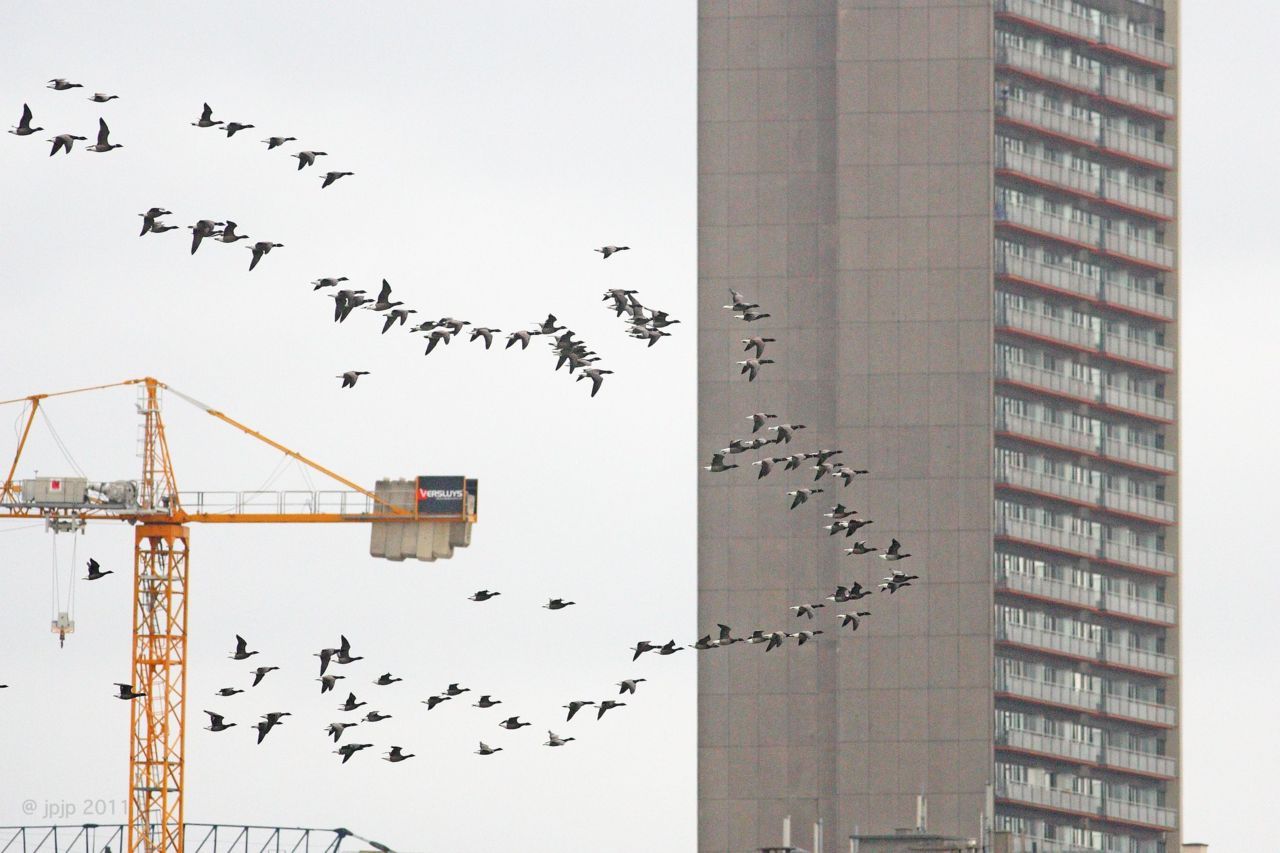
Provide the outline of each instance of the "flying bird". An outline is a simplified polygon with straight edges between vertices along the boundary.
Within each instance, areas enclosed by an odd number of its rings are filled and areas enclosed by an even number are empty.
[[[794,509],[807,501],[812,495],[820,493],[824,491],[823,489],[805,489],[790,490],[786,494],[794,498],[789,509]]]
[[[428,705],[428,711],[433,710],[436,706],[445,701],[452,700],[452,696],[444,695],[446,696],[432,696],[422,702]]]
[[[887,561],[896,561],[908,558],[912,555],[908,553],[901,553],[901,544],[897,539],[892,539],[890,545],[884,554],[879,554],[878,557]]]
[[[372,747],[372,744],[366,744],[353,743],[349,744],[345,744],[333,752],[342,755],[342,763],[344,764],[357,752],[364,749]]]
[[[299,162],[298,167],[298,171],[307,166],[314,165],[317,156],[327,156],[327,152],[319,151],[302,151],[289,156],[297,158]]]
[[[518,715],[508,718],[498,723],[499,726],[509,730],[518,730],[519,728],[532,725],[531,723],[519,721]]]
[[[487,756],[503,750],[502,747],[493,748],[481,741],[479,743],[479,747],[475,754]]]
[[[229,657],[234,660],[244,660],[253,655],[259,654],[257,651],[251,651],[247,650],[247,642],[243,637],[237,634],[236,637],[236,646],[235,650]]]
[[[472,330],[470,334],[469,340],[473,342],[479,338],[484,338],[484,347],[487,351],[491,347],[495,333],[501,333],[500,329],[476,326]]]
[[[313,292],[326,287],[332,287],[342,282],[348,281],[348,277],[331,277],[321,278],[311,282],[313,285]]]
[[[203,128],[213,127],[225,123],[222,121],[216,121],[212,120],[212,108],[206,103],[204,103],[200,119],[191,125]]]
[[[576,713],[584,707],[591,705],[595,705],[596,701],[586,700],[574,700],[562,707],[568,709],[568,713],[566,721],[571,721]]]
[[[245,124],[232,121],[234,122],[225,123],[224,129],[228,138],[232,137],[237,132],[245,129],[254,128],[254,124]]]
[[[369,371],[359,371],[354,370],[347,371],[340,375],[335,377],[343,380],[341,387],[345,389],[356,385],[359,377],[363,375],[369,375]]]
[[[735,363],[743,367],[739,374],[748,374],[749,381],[754,381],[763,365],[775,363],[772,359],[762,359],[751,358]]]
[[[762,357],[767,343],[773,343],[777,339],[766,337],[754,336],[747,339],[742,339],[741,342],[745,344],[743,352],[754,350],[757,358]]]
[[[285,245],[268,241],[261,241],[248,248],[252,251],[252,258],[248,269],[251,271],[256,267],[260,260],[274,248],[279,248]]]
[[[71,152],[74,141],[85,141],[86,138],[71,134],[61,134],[47,141],[53,143],[49,156],[56,155],[61,148],[66,155]]]
[[[28,105],[24,102],[22,115],[19,124],[14,128],[9,131],[12,135],[27,136],[39,131],[43,131],[44,127],[31,127],[32,116],[32,112]]]
[[[350,655],[350,650],[351,646],[349,641],[344,635],[340,635],[340,645],[336,655],[336,662],[341,665],[346,665],[364,659],[363,656],[354,656]]]
[[[382,714],[375,710],[367,713],[363,719],[367,722],[374,723],[379,722],[383,720],[392,718],[393,715]]]
[[[360,725],[357,723],[351,723],[335,722],[329,724],[326,729],[327,733],[332,736],[336,744],[346,729]]]
[[[402,752],[402,747],[398,746],[391,746],[388,755],[384,756],[384,760],[395,763],[415,757],[415,754],[406,754]]]
[[[253,672],[255,677],[251,686],[257,687],[268,673],[279,669],[279,667],[273,666],[264,666],[256,668]]]
[[[736,464],[725,464],[724,460],[726,454],[722,453],[714,453],[712,459],[711,463],[703,468],[714,473],[726,471],[735,468],[740,467]]]
[[[597,720],[602,719],[605,713],[613,708],[625,706],[628,703],[613,701],[615,700],[603,700],[598,707]]]
[[[483,602],[501,594],[500,592],[486,590],[482,589],[467,598],[474,602]]]
[[[874,552],[879,549],[872,546],[868,546],[865,540],[859,540],[855,542],[853,547],[844,549],[845,554],[850,555],[859,555]]]
[[[351,712],[368,703],[361,701],[357,701],[353,692],[349,692],[349,695],[341,706],[338,709],[347,712]]]
[[[607,259],[614,254],[621,251],[629,250],[630,246],[615,246],[609,245],[593,250],[599,253],[602,253],[603,259]]]
[[[87,561],[88,574],[85,580],[94,581],[114,572],[111,570],[101,571],[99,563],[95,559],[91,558]]]
[[[382,686],[387,686],[401,681],[404,679],[397,677],[393,677],[391,673],[388,672],[383,674],[373,682],[375,685]]]
[[[236,235],[235,230],[238,226],[234,221],[226,220],[220,234],[213,238],[223,243],[232,243],[242,239],[251,239],[246,235]]]
[[[811,620],[814,616],[816,609],[826,607],[821,602],[814,604],[805,604],[793,606],[789,608],[797,617],[805,616]]]
[[[737,312],[744,312],[760,306],[756,303],[747,302],[745,296],[741,293],[730,288],[729,290],[731,297],[731,304],[722,307]]]
[[[617,684],[619,687],[619,695],[626,693],[635,694],[636,690],[638,684],[647,680],[643,678],[635,678],[633,679],[625,679]]]
[[[657,650],[661,648],[660,646],[652,644],[647,641],[640,641],[632,649],[634,653],[633,658],[633,662],[639,658],[644,653]]]
[[[96,93],[87,99],[96,103],[105,103],[114,99],[118,99],[119,95],[112,95],[104,93]]]
[[[146,692],[136,692],[131,684],[115,683],[115,686],[119,689],[116,698],[124,700],[130,700],[146,696]]]
[[[554,610],[559,610],[575,604],[573,601],[566,601],[560,598],[549,599],[547,604],[541,606],[545,609]]]
[[[577,739],[573,737],[562,738],[558,736],[552,731],[548,730],[548,734],[549,740],[544,745],[551,747],[557,747],[562,746],[571,741]]]
[[[594,397],[599,390],[603,383],[605,374],[613,374],[611,370],[591,368],[584,368],[583,372],[577,376],[577,382],[585,378],[590,378],[592,382],[592,388],[590,396]]]
[[[346,676],[334,675],[323,675],[316,679],[322,683],[321,694],[332,691],[335,688],[337,680],[344,679]]]
[[[519,342],[522,349],[527,349],[532,335],[538,333],[524,330],[512,332],[508,335],[506,349],[511,348],[515,343]]]
[[[759,431],[769,419],[776,419],[779,415],[762,412],[758,412],[748,416],[747,419],[752,421],[752,432],[753,434]]]
[[[328,187],[342,177],[354,175],[354,172],[332,171],[328,171],[323,177],[322,189]]]
[[[861,618],[872,614],[868,611],[860,611],[853,613],[837,614],[841,621],[841,628],[849,626],[854,632],[859,628]]]
[[[82,84],[72,83],[62,78],[55,78],[48,81],[47,88],[59,91],[64,91],[73,88],[82,87]]]
[[[466,692],[471,692],[471,688],[460,687],[458,683],[450,683],[443,695],[452,696],[458,696]]]
[[[492,699],[489,694],[483,694],[476,703],[473,703],[473,707],[485,709],[495,706],[502,703],[501,700]]]
[[[213,236],[217,231],[218,227],[225,223],[204,219],[200,219],[194,226],[189,226],[189,230],[191,230],[193,235],[193,239],[191,253],[193,256],[204,238]]]
[[[282,145],[287,142],[296,141],[296,138],[292,137],[273,137],[261,141],[267,144],[269,150],[271,150]]]
[[[152,207],[145,212],[138,215],[144,220],[141,232],[139,236],[143,236],[150,231],[155,230],[158,218],[164,215],[171,215],[172,212],[160,207]],[[169,226],[164,230],[168,230],[177,226]]]
[[[239,693],[245,692],[241,689],[230,687],[225,687],[218,690],[216,695],[223,697],[229,697]]]
[[[206,710],[205,712],[210,718],[210,725],[205,729],[212,732],[220,732],[236,725],[236,723],[225,723],[223,715],[218,714]]]

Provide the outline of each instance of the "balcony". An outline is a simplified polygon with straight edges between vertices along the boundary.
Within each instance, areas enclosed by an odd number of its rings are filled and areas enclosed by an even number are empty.
[[[1155,140],[1118,130],[1107,130],[1095,123],[1074,117],[1067,113],[1050,110],[1027,102],[1009,98],[1000,98],[996,104],[996,116],[1109,153],[1135,160],[1155,168],[1172,169],[1176,161],[1175,148]]]
[[[1095,692],[1011,674],[997,669],[994,682],[996,691],[1025,701],[1042,703],[1061,708],[1080,710],[1100,717],[1113,717],[1160,727],[1173,727],[1177,716],[1175,707],[1120,696],[1113,694]]]
[[[1083,846],[1026,835],[1010,833],[1008,853],[1098,853],[1097,848]],[[1156,840],[1146,840],[1130,839],[1136,846],[1125,848],[1130,853],[1163,853],[1163,845],[1158,846]]]
[[[1174,301],[1161,295],[1128,287],[1117,274],[1105,272],[1101,278],[1088,276],[1063,267],[1049,265],[1004,250],[996,254],[996,273],[1060,292],[1066,292],[1096,303],[1110,305],[1120,310],[1129,310],[1155,319],[1174,320]]]
[[[1090,744],[1075,740],[1020,728],[1008,728],[997,725],[995,736],[995,745],[1009,748],[1122,771],[1131,771],[1141,775],[1171,778],[1176,777],[1176,760],[1171,757],[1110,747],[1104,743]]]
[[[1081,402],[1105,406],[1131,414],[1167,423],[1173,422],[1176,407],[1171,401],[1110,385],[1096,385],[1069,375],[1019,362],[998,359],[995,364],[995,375],[997,379],[1016,383]]]
[[[1085,482],[1056,476],[1019,466],[997,461],[995,468],[996,483],[1081,505],[1133,516],[1159,523],[1171,524],[1175,521],[1176,509],[1173,504],[1103,487],[1100,481]]]
[[[1177,255],[1170,246],[1123,233],[1117,229],[1105,227],[1101,216],[1093,222],[1079,221],[1041,211],[1028,206],[998,202],[995,211],[996,223],[1005,223],[1039,234],[1059,239],[1080,247],[1142,265],[1158,268],[1165,271],[1172,270]]]
[[[1095,538],[1067,530],[997,514],[995,521],[995,532],[997,536],[1003,536],[1055,551],[1098,561],[1115,563],[1140,571],[1165,575],[1175,574],[1176,564],[1173,554]]]
[[[1172,473],[1175,469],[1175,456],[1167,451],[1122,441],[1024,416],[999,407],[995,415],[995,431],[1007,432],[1023,439],[1056,447],[1073,449],[1122,463],[1128,462],[1138,467],[1163,473]]]
[[[1067,347],[1167,372],[1172,371],[1175,360],[1174,351],[1163,346],[1069,322],[1046,314],[1026,310],[1013,305],[1004,294],[997,294],[995,309],[995,324],[1041,340],[1048,341]]]
[[[1056,59],[1011,45],[999,45],[997,49],[996,62],[1026,74],[1050,81],[1076,91],[1096,96],[1166,118],[1172,118],[1175,113],[1175,99],[1166,93],[1126,81],[1117,76],[1101,73],[1066,63]]]
[[[1100,168],[1094,174],[1043,158],[1016,151],[1005,145],[998,145],[996,152],[996,168],[1015,172],[1030,179],[1068,190],[1075,193],[1128,209],[1144,212],[1162,219],[1172,219],[1177,209],[1173,199],[1160,193],[1102,177]]]
[[[1177,826],[1175,810],[1162,807],[1085,794],[1005,779],[997,779],[995,795],[1003,799],[1058,811],[1121,821],[1172,830]]]
[[[1095,661],[1103,665],[1111,665],[1170,677],[1176,673],[1176,658],[1147,650],[1131,648],[1094,639],[1023,625],[1007,623],[1002,620],[996,620],[996,640],[1002,641],[1064,655],[1075,658]]]
[[[1060,8],[1054,8],[1038,0],[997,0],[996,9],[998,14],[1011,15],[1042,26],[1061,35],[1072,37],[1105,51],[1119,54],[1155,65],[1169,67],[1173,65],[1175,56],[1174,48],[1163,41],[1147,36],[1126,31],[1114,26],[1099,24],[1088,18],[1071,14]]]
[[[995,581],[997,590],[1005,590],[1056,602],[1069,606],[1076,606],[1104,613],[1133,617],[1137,619],[1167,625],[1175,624],[1176,611],[1173,606],[1150,599],[1121,595],[1117,593],[1095,590],[1054,579],[1007,571],[997,567]]]

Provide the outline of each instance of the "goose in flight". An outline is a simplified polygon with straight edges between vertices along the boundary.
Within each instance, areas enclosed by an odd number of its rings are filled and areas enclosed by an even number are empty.
[[[739,374],[748,374],[749,381],[754,381],[763,365],[775,363],[772,359],[761,359],[751,358],[735,363],[743,367]]]
[[[327,152],[319,151],[301,151],[290,156],[297,158],[299,162],[298,167],[298,171],[305,167],[314,165],[315,161],[318,156],[327,156]]]
[[[346,729],[360,725],[357,723],[334,722],[329,724],[326,729],[327,733],[332,736],[336,744]]]
[[[498,723],[499,726],[509,730],[518,730],[519,728],[532,725],[531,723],[519,721],[518,715],[508,718]]]
[[[386,318],[383,325],[381,334],[384,334],[398,321],[401,326],[405,325],[409,314],[417,313],[415,309],[392,308],[385,316]]]
[[[750,310],[734,315],[735,319],[740,319],[748,323],[771,317],[771,314],[767,313],[757,312]]]
[[[740,341],[744,344],[744,353],[754,349],[757,358],[762,357],[766,344],[776,342],[776,339],[767,337],[755,336],[746,339]]]
[[[722,306],[735,312],[744,312],[754,308],[759,307],[757,303],[751,303],[747,302],[743,294],[733,289],[729,289],[731,297],[731,304]]]
[[[351,644],[345,635],[340,635],[340,645],[336,655],[336,662],[341,665],[346,665],[364,659],[363,656],[354,656],[350,655]]]
[[[116,698],[124,700],[130,700],[143,697],[147,695],[145,692],[136,692],[131,684],[115,683],[118,690]]]
[[[805,489],[790,490],[786,494],[794,497],[790,507],[793,510],[808,500],[812,495],[820,493],[824,491],[823,489]]]
[[[625,679],[617,684],[619,687],[619,696],[626,693],[635,694],[638,683],[648,680],[644,678],[635,678],[633,679]]]
[[[363,719],[367,722],[374,723],[379,722],[383,720],[392,718],[393,715],[385,715],[375,710],[367,713]]]
[[[225,123],[222,121],[216,121],[212,120],[212,108],[206,103],[204,103],[200,119],[191,125],[203,128],[213,127]]]
[[[343,380],[341,387],[345,389],[356,385],[359,377],[363,375],[369,375],[369,371],[361,371],[354,370],[347,371],[340,375],[335,377]]]
[[[775,648],[779,647],[789,635],[784,632],[776,631],[765,635],[768,642],[766,648],[766,652],[772,651]]]
[[[373,300],[373,304],[369,306],[369,310],[380,311],[387,311],[403,304],[403,302],[392,302],[390,298],[391,297],[392,287],[384,277],[378,296]]]
[[[432,696],[422,702],[428,705],[428,711],[433,710],[436,706],[445,701],[449,701],[454,697],[446,695],[442,696]]]
[[[12,135],[27,136],[39,131],[43,131],[44,127],[31,127],[32,116],[32,112],[28,105],[24,102],[22,115],[19,124],[14,128],[9,131]]]
[[[769,419],[776,419],[779,415],[762,412],[758,412],[748,416],[747,419],[752,421],[752,432],[753,434],[759,431]]]
[[[275,243],[268,241],[260,241],[249,247],[252,252],[252,258],[248,269],[251,271],[256,267],[260,260],[274,248],[282,248],[284,244]]]
[[[322,178],[322,189],[327,188],[339,179],[346,176],[351,176],[355,173],[347,171],[328,171]]]
[[[549,740],[544,745],[551,747],[557,747],[562,746],[577,738],[572,737],[562,738],[558,736],[552,731],[548,730],[548,734]]]
[[[632,649],[634,653],[633,658],[633,662],[646,652],[655,651],[661,648],[661,646],[650,643],[647,641],[640,641]]]
[[[587,706],[597,704],[592,700],[572,700],[569,704],[562,706],[568,710],[566,721],[571,721],[578,711]]]
[[[736,464],[725,464],[724,460],[726,454],[718,452],[713,454],[712,460],[710,464],[704,467],[705,470],[715,473],[726,471],[735,468],[740,467]]]
[[[261,141],[267,144],[269,151],[284,144],[291,141],[296,141],[296,138],[292,137],[272,137]]]
[[[66,155],[71,152],[74,141],[85,141],[86,138],[71,134],[61,134],[49,140],[53,145],[49,156],[56,155],[61,148]]]
[[[872,546],[868,546],[865,540],[859,540],[854,543],[853,547],[844,549],[844,552],[848,555],[858,555],[875,552],[879,548]]]
[[[322,683],[321,694],[332,691],[335,688],[337,680],[345,679],[345,676],[337,675],[323,675],[316,679]]]
[[[480,696],[479,700],[475,703],[473,703],[473,707],[485,709],[495,706],[498,704],[502,704],[501,700],[492,699],[488,693]]]
[[[884,554],[878,555],[880,559],[888,561],[896,561],[908,558],[911,554],[901,552],[901,544],[897,539],[892,539],[890,545]]]
[[[259,667],[252,671],[254,674],[254,680],[251,686],[255,687],[259,685],[264,678],[272,671],[278,670],[280,667],[272,666],[262,666],[264,667]]]
[[[606,712],[614,708],[624,706],[628,703],[613,701],[615,700],[603,700],[598,707],[597,720],[602,719]]]
[[[611,374],[614,372],[606,369],[588,368],[584,368],[583,372],[578,375],[577,381],[581,381],[584,378],[590,378],[592,382],[592,388],[590,396],[594,397],[599,390],[603,383],[605,374]]]
[[[459,683],[450,683],[443,695],[452,696],[458,696],[466,692],[471,692],[471,688],[460,687]]]
[[[480,747],[476,750],[476,754],[485,756],[494,754],[498,751],[502,751],[503,747],[492,748],[482,741],[478,743]]]
[[[468,596],[468,600],[475,602],[483,602],[488,600],[501,594],[500,592],[494,591],[490,591],[486,589],[483,589],[476,592],[472,595]]]
[[[145,212],[138,215],[144,220],[140,236],[144,235],[150,231],[155,230],[158,218],[165,215],[171,215],[172,212],[160,207],[152,207]]]
[[[273,722],[265,720],[255,724],[253,727],[257,730],[257,743],[261,744],[269,732],[277,725],[282,725],[282,722]]]
[[[415,754],[404,754],[401,746],[391,746],[388,755],[383,757],[387,761],[394,763],[406,760],[415,756]]]
[[[224,223],[205,219],[201,219],[193,226],[189,226],[189,230],[191,230],[193,235],[193,239],[191,253],[193,256],[204,238],[213,236],[217,231],[218,227],[224,225]]]
[[[802,646],[808,641],[812,639],[817,635],[823,634],[824,630],[805,630],[792,633],[787,633],[787,638],[797,638],[799,646]]]
[[[120,98],[118,95],[112,95],[104,93],[96,93],[87,99],[96,103],[105,103],[111,100]]]
[[[816,609],[826,607],[821,602],[814,604],[804,604],[792,606],[789,609],[798,617],[805,616],[811,620],[813,619]]]
[[[373,682],[375,685],[382,686],[387,686],[401,681],[404,679],[398,677],[394,677],[390,672],[383,674]]]
[[[226,132],[227,137],[230,138],[236,133],[242,130],[247,129],[254,128],[254,124],[245,124],[232,121],[225,124],[223,128]]]
[[[446,329],[434,329],[430,334],[428,338],[428,345],[423,355],[429,355],[438,344],[442,341],[446,346],[450,343],[455,333]]]
[[[769,427],[769,430],[777,432],[776,443],[790,443],[793,437],[795,432],[806,428],[805,424],[781,424]]]
[[[851,630],[855,631],[859,628],[861,618],[872,614],[868,611],[858,611],[854,613],[837,614],[841,621],[840,627],[851,627]]]
[[[237,634],[235,651],[228,658],[235,660],[244,660],[253,655],[259,654],[257,651],[251,651],[247,649],[247,641],[241,636]]]
[[[508,335],[506,347],[507,350],[519,341],[522,349],[527,349],[532,335],[538,333],[525,330],[512,332]]]
[[[111,570],[101,571],[99,563],[95,559],[91,558],[87,561],[88,574],[85,579],[91,581],[96,580],[114,572]]]
[[[614,254],[621,251],[629,250],[630,246],[618,246],[609,245],[593,250],[603,255],[602,259],[607,259]]]
[[[349,692],[348,696],[342,705],[339,706],[339,710],[347,712],[351,712],[368,703],[361,701],[357,701],[353,692]]]
[[[352,744],[345,744],[333,752],[342,755],[342,763],[344,764],[357,752],[364,749],[372,747],[372,744],[350,743]]]
[[[216,695],[223,697],[229,697],[239,693],[245,692],[241,689],[230,687],[224,687],[217,691]]]
[[[472,329],[468,340],[473,342],[479,338],[484,338],[484,347],[487,351],[491,347],[494,334],[502,332],[500,329],[477,326]]]
[[[83,87],[82,84],[74,83],[62,78],[55,78],[48,81],[46,88],[59,91],[64,91],[73,88]]]
[[[220,732],[236,725],[236,723],[225,723],[223,715],[218,714],[206,710],[205,712],[210,718],[210,725],[205,729],[212,732]]]
[[[843,503],[838,502],[829,513],[824,513],[824,517],[836,519],[844,519],[856,514],[857,510],[848,509]]]
[[[220,234],[213,238],[217,240],[226,243],[232,243],[242,239],[249,239],[249,235],[237,235],[234,230],[239,226],[233,221],[227,219]]]
[[[313,285],[313,292],[326,287],[333,287],[342,282],[350,280],[345,277],[331,277],[321,278],[311,282]]]
[[[550,610],[559,610],[575,604],[573,601],[566,601],[560,598],[554,598],[549,600],[547,604],[541,606],[544,608]]]

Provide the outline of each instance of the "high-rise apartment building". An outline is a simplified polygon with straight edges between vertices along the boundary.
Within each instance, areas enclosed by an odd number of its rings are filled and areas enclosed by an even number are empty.
[[[917,796],[927,796],[929,832],[978,839],[984,825],[1008,833],[1014,851],[1179,851],[1177,493],[1177,0],[699,0],[699,438],[703,457],[750,433],[754,411],[806,426],[791,443],[731,456],[740,468],[702,475],[699,497],[699,617],[702,628],[825,630],[813,643],[774,650],[742,644],[699,653],[699,849],[740,852],[778,843],[784,815],[799,828],[823,819],[826,853],[846,850],[849,839],[916,825]],[[896,536],[914,556],[900,565],[924,576],[913,587],[856,602],[872,612],[857,632],[839,629],[831,603],[810,623],[787,607],[824,598],[838,583],[878,581],[886,563],[842,552],[854,540],[828,535],[822,515],[837,499],[875,522],[857,535],[882,548]],[[820,448],[843,448],[845,463],[872,471],[848,487],[805,466],[758,478],[752,460]],[[744,337],[774,337],[756,382],[738,374]],[[771,316],[746,325],[724,309],[733,287]],[[785,492],[805,485],[826,490],[793,512]]]

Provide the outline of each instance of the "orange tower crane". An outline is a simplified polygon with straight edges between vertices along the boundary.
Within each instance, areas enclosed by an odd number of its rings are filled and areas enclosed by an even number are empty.
[[[418,477],[416,481],[380,481],[372,492],[152,377],[1,401],[29,404],[30,410],[0,495],[0,519],[43,519],[50,530],[79,530],[87,521],[118,520],[135,526],[132,665],[134,690],[146,695],[131,702],[129,781],[128,853],[182,853],[184,816],[184,734],[186,718],[187,618],[191,524],[372,523],[372,554],[398,560],[410,555],[429,560],[451,557],[453,547],[469,545],[470,527],[476,520],[476,481],[458,477]],[[48,478],[15,482],[14,477],[38,410],[45,399],[122,386],[139,386],[139,414],[143,417],[141,479],[90,487],[84,479]],[[281,492],[179,493],[171,460],[160,406],[162,389],[345,486],[347,491]]]

